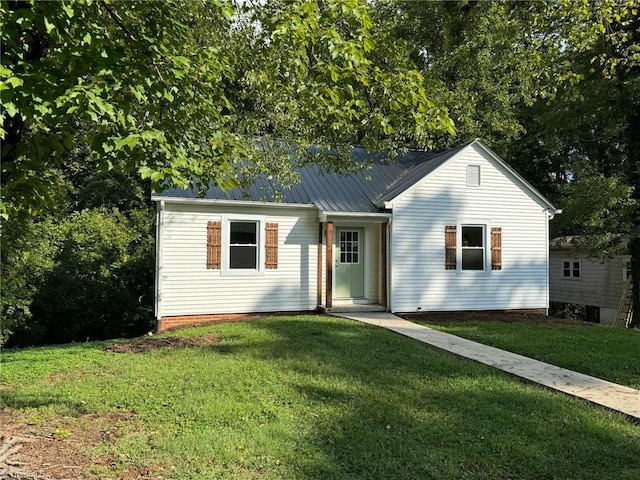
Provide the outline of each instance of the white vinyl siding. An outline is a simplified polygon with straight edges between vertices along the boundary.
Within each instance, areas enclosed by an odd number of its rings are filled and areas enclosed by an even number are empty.
[[[543,205],[525,191],[509,173],[480,149],[473,146],[465,149],[393,201],[392,248],[392,310],[398,312],[517,309],[548,309],[548,267],[547,214]],[[490,266],[482,270],[445,270],[445,227],[449,225],[484,225],[486,242],[490,242],[487,232],[493,227],[500,227],[502,232],[502,270],[491,270]],[[481,185],[472,189],[467,186],[467,165],[478,165],[482,173]],[[485,266],[490,260],[489,243],[485,244]]]
[[[162,316],[311,310],[316,308],[317,258],[317,212],[311,209],[224,207],[200,205],[174,204],[167,202],[163,213],[160,297]],[[261,217],[259,237],[264,238],[265,222],[277,223],[279,231],[278,268],[255,271],[245,272],[241,275],[206,268],[207,221],[222,221],[222,229],[229,228],[222,219],[247,218],[247,214]],[[222,249],[223,265],[229,253],[227,249]],[[260,262],[264,262],[264,257],[260,256]]]

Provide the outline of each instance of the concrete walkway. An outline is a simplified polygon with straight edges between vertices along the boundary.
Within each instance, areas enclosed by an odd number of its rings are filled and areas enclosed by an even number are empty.
[[[477,361],[539,384],[592,402],[623,413],[640,421],[640,391],[590,376],[572,371],[516,354],[468,340],[407,321],[389,313],[361,312],[363,313],[338,313],[334,315],[385,328],[457,355]]]

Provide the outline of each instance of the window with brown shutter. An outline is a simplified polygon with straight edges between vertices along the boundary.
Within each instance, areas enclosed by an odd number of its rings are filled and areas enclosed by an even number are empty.
[[[221,269],[221,250],[222,246],[221,229],[221,221],[209,221],[207,227],[207,269]]]
[[[456,226],[445,226],[445,270],[456,270]]]
[[[491,230],[491,252],[492,270],[502,270],[502,241],[501,236],[502,232],[500,227],[492,227]]]
[[[266,223],[266,235],[265,248],[266,258],[265,265],[266,269],[277,269],[278,265],[278,223]]]

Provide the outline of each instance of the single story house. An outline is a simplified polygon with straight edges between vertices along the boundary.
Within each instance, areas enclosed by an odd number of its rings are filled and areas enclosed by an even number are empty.
[[[568,304],[585,306],[586,320],[607,324],[613,324],[620,307],[630,307],[631,255],[618,255],[601,259],[590,257],[585,254],[576,253],[574,246],[575,237],[560,237],[550,242],[550,269],[549,273],[550,295],[550,301]],[[628,308],[620,314],[628,314]]]
[[[379,309],[397,313],[435,311],[512,310],[546,313],[549,305],[549,261],[548,222],[558,211],[553,205],[478,139],[468,144],[443,152],[409,151],[393,160],[378,158],[368,170],[348,175],[326,174],[313,165],[300,169],[300,184],[281,192],[280,202],[266,197],[268,179],[260,179],[244,193],[239,190],[226,192],[212,186],[204,199],[193,190],[168,190],[152,197],[157,205],[157,238],[156,313],[159,330],[212,321],[242,313],[354,309]],[[354,161],[362,161],[368,154],[361,148],[352,148]]]

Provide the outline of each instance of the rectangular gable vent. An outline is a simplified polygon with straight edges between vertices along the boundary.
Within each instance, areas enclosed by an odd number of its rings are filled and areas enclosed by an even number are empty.
[[[467,186],[475,187],[480,186],[480,165],[467,165]]]

